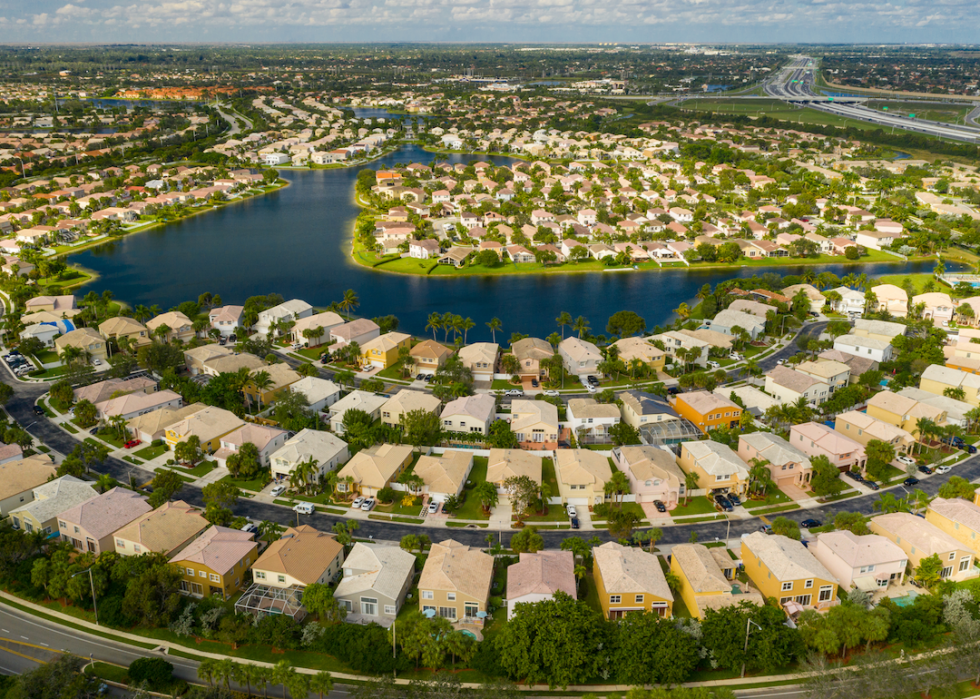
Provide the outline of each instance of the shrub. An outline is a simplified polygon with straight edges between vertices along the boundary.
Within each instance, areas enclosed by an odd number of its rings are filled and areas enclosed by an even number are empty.
[[[173,678],[173,664],[159,658],[139,658],[130,664],[128,671],[131,684],[138,685],[145,681],[150,691],[168,688]]]

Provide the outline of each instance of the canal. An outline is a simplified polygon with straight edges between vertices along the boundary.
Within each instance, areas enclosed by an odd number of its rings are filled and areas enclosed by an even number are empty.
[[[619,310],[633,310],[645,318],[649,327],[666,322],[680,303],[691,302],[701,285],[735,277],[749,277],[769,269],[756,267],[727,270],[594,273],[484,277],[436,278],[379,273],[355,264],[349,258],[352,224],[359,210],[352,199],[358,168],[281,172],[291,185],[274,193],[95,247],[72,256],[70,260],[98,273],[99,278],[77,292],[112,290],[115,297],[134,305],[157,305],[165,310],[208,291],[221,295],[225,303],[241,304],[249,296],[274,292],[322,307],[341,299],[345,289],[354,289],[361,299],[358,314],[368,317],[393,314],[400,318],[402,330],[422,335],[430,312],[450,312],[474,319],[476,326],[468,335],[469,341],[491,338],[485,323],[495,316],[502,320],[504,339],[514,332],[544,337],[557,329],[554,320],[562,311],[589,319],[594,334],[604,333],[608,316]],[[903,272],[931,271],[934,262],[897,263],[864,265],[830,265],[811,268],[840,275],[866,273],[870,276]],[[412,144],[371,164],[374,168],[412,162],[430,163],[435,156]],[[786,275],[803,272],[803,267],[775,267],[770,270]],[[472,161],[476,156],[454,155],[437,157],[452,162]],[[509,165],[513,158],[479,158]]]

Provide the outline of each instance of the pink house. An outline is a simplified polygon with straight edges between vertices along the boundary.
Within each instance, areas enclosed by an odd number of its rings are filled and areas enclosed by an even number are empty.
[[[872,593],[893,583],[901,586],[909,558],[903,549],[885,537],[874,534],[859,536],[845,530],[819,534],[815,547],[811,545],[810,551],[838,580],[842,589],[848,590],[854,587]]]
[[[630,482],[632,492],[636,502],[651,502],[661,500],[669,509],[675,506],[683,493],[685,478],[684,474],[676,463],[672,453],[654,446],[623,446],[613,450],[613,460],[618,469],[625,473]]]
[[[862,445],[829,427],[820,423],[809,422],[791,426],[789,443],[804,453],[812,459],[817,456],[826,456],[841,472],[849,470],[855,465],[862,470],[866,461],[866,454]]]

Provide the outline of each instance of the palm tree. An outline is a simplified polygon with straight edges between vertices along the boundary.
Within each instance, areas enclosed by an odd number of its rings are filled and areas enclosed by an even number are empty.
[[[561,331],[562,339],[564,339],[564,327],[572,325],[572,317],[568,312],[562,311],[559,316],[556,320],[557,325]]]
[[[257,372],[250,377],[249,386],[255,393],[260,406],[262,402],[262,396],[268,388],[272,386],[273,382],[268,371],[263,370]],[[251,409],[251,393],[245,395]]]
[[[246,684],[248,697],[252,695],[251,688],[252,682],[256,680],[258,674],[255,670],[263,669],[258,666],[246,663],[236,663],[231,677],[238,685]]]
[[[287,660],[280,660],[275,664],[271,670],[271,676],[272,684],[278,684],[283,686],[283,699],[285,699],[286,695],[287,686],[291,681],[296,672]]]
[[[697,488],[699,483],[699,475],[693,471],[692,472],[685,474],[685,505],[688,503],[690,495],[690,491]]]
[[[215,676],[216,680],[225,684],[227,690],[230,692],[230,683],[236,672],[236,663],[230,658],[224,658],[219,660],[216,667]]]
[[[490,321],[486,323],[487,327],[491,330],[492,340],[495,344],[495,331],[502,329],[502,323],[499,318],[495,317]]]
[[[342,301],[340,302],[340,306],[349,316],[349,313],[359,307],[359,298],[356,292],[352,289],[349,289],[344,292]]]
[[[460,328],[463,333],[463,340],[465,345],[467,342],[467,338],[468,330],[473,328],[475,326],[475,322],[470,318],[468,317],[460,322]]]
[[[583,335],[589,332],[591,328],[587,319],[582,316],[576,317],[572,330],[578,333],[579,339],[582,339]]]
[[[218,660],[209,658],[200,661],[197,671],[198,678],[206,680],[210,687],[214,687],[214,680],[218,670]]]
[[[322,671],[310,677],[310,689],[318,694],[319,699],[323,699],[324,695],[332,692],[334,685],[331,674],[327,672]]]
[[[675,310],[674,308],[674,313],[680,317],[680,318],[685,319],[690,316],[691,311],[687,303],[681,303]]]

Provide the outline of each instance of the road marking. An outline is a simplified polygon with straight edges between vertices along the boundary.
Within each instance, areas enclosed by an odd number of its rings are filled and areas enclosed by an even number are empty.
[[[19,637],[25,640],[29,640],[28,637],[24,636],[21,636]]]
[[[41,645],[45,647],[50,647],[49,644],[42,642],[41,641]]]
[[[3,628],[0,628],[0,632],[1,631],[4,633],[10,633],[7,629]]]

